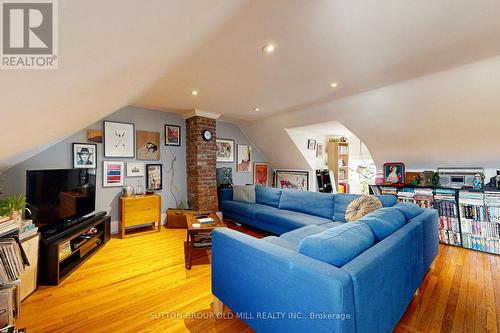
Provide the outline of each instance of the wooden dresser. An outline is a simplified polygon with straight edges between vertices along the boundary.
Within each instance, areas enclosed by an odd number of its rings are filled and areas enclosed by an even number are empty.
[[[153,228],[157,227],[157,231],[160,231],[161,219],[161,197],[155,194],[153,195],[140,195],[120,198],[121,205],[120,216],[120,232],[121,238],[124,238],[126,229],[130,227],[151,225]]]

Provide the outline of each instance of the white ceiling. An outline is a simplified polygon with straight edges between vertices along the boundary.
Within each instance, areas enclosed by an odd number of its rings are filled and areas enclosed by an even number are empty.
[[[294,127],[290,129],[298,131],[310,133],[321,136],[353,136],[353,133],[341,123],[337,121],[326,121],[318,123],[304,126]]]
[[[136,0],[82,1],[60,0],[60,69],[44,71],[0,71],[0,111],[2,126],[2,139],[0,143],[0,168],[17,162],[38,151],[44,146],[69,135],[126,105],[134,105],[162,110],[199,109],[220,113],[228,119],[262,120],[272,114],[304,110],[344,97],[500,54],[500,1],[436,0],[431,1],[395,0],[372,1],[310,0],[187,0]],[[263,55],[259,49],[270,40],[277,45],[276,52],[270,56]],[[329,86],[330,81],[339,81],[340,87],[333,91]],[[200,91],[195,98],[189,93],[193,88]],[[257,113],[251,110],[256,106],[263,109]]]
[[[139,106],[157,109],[197,108],[215,111],[229,117],[251,120],[268,116],[273,113],[305,108],[312,104],[320,103],[453,67],[500,53],[500,1],[440,0],[415,1],[411,0],[358,1],[334,0],[284,0],[262,1],[257,0],[242,8],[214,34],[172,69],[165,71],[160,79],[152,84],[143,95],[133,102]],[[273,55],[264,55],[260,49],[268,42],[274,42],[277,46]],[[340,87],[332,90],[328,85],[333,81],[339,81]],[[200,92],[195,98],[189,94],[193,88]],[[261,107],[261,112],[253,112],[253,107]]]

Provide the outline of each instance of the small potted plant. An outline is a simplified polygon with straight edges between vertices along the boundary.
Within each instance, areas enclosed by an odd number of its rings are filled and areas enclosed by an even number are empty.
[[[0,216],[8,216],[20,223],[22,218],[23,211],[27,211],[30,213],[32,212],[26,206],[27,204],[25,196],[22,194],[11,196],[4,199],[0,200]]]

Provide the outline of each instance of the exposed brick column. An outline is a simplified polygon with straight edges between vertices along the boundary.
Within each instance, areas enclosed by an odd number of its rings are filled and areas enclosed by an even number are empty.
[[[188,204],[190,209],[201,211],[218,211],[218,203],[216,177],[216,120],[200,116],[194,116],[186,119],[186,153],[187,175]],[[213,138],[209,141],[205,141],[202,137],[202,132],[206,129],[210,130]]]

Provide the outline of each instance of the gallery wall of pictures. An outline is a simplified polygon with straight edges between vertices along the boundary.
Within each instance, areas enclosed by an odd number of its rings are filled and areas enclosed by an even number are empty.
[[[102,187],[121,187],[125,185],[125,177],[131,178],[136,177],[141,178],[145,177],[145,190],[160,191],[163,187],[162,163],[146,163],[137,161],[161,161],[160,137],[161,133],[152,131],[136,130],[135,124],[123,122],[104,120],[102,132],[98,129],[88,129],[87,134],[87,141],[92,142],[103,143],[104,158],[113,158],[117,160],[103,160]],[[73,168],[97,168],[97,143],[73,143]],[[181,147],[181,127],[177,125],[165,124],[163,136],[165,146]],[[134,189],[134,194],[143,194],[143,187],[139,178]],[[136,161],[127,160],[134,157]]]

